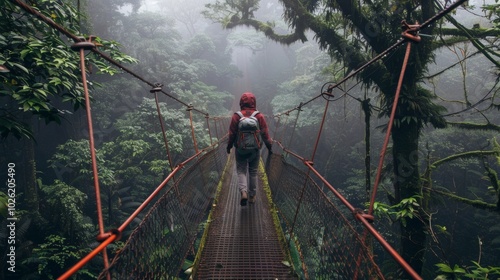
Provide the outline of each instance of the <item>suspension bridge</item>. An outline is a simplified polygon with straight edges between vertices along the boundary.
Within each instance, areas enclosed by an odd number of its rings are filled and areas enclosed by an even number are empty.
[[[422,279],[375,228],[373,212],[374,194],[367,211],[354,206],[314,168],[314,160],[329,104],[333,99],[333,90],[394,49],[406,44],[407,49],[384,143],[380,155],[379,164],[372,192],[376,193],[381,176],[381,172],[408,57],[413,43],[419,40],[418,31],[464,2],[459,1],[421,25],[407,25],[400,41],[340,81],[324,88],[318,96],[274,117],[275,121],[273,153],[263,152],[259,172],[256,204],[240,207],[234,156],[226,154],[227,132],[230,117],[212,117],[164,91],[161,85],[149,82],[98,50],[91,38],[84,40],[68,32],[22,1],[12,1],[17,5],[75,41],[71,48],[80,53],[82,80],[85,92],[91,156],[99,226],[98,240],[101,244],[57,279],[68,279],[98,255],[103,258],[103,269],[98,279],[178,279],[182,278],[203,279],[386,279],[388,272],[398,271],[407,278]],[[155,190],[120,227],[106,231],[102,216],[99,185],[85,64],[83,51],[92,51],[149,86],[155,95],[158,116],[170,165],[172,171]],[[288,128],[280,125],[280,117],[296,112],[298,120],[302,107],[321,98],[327,102],[312,156],[303,157],[285,145],[286,141],[276,136]],[[187,107],[189,115],[195,154],[176,166],[172,165],[167,137],[158,100],[160,92]],[[192,113],[201,113],[206,119],[206,129],[213,140],[210,146],[198,149],[192,119]],[[145,214],[141,221],[124,242],[124,246],[115,252],[109,252],[107,246],[121,238],[124,231],[139,214]],[[187,258],[193,259],[190,268],[184,265]]]

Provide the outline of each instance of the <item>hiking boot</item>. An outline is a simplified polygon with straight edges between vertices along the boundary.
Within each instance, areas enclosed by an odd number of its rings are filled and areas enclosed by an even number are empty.
[[[246,206],[247,204],[248,199],[247,194],[247,192],[246,191],[242,191],[241,193],[241,197],[240,204],[242,206]]]
[[[252,204],[255,203],[256,199],[256,196],[254,195],[252,196],[250,196],[248,202]]]

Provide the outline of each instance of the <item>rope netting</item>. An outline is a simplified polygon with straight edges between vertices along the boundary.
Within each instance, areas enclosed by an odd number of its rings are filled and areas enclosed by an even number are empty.
[[[214,145],[211,149],[185,166],[176,181],[171,180],[167,191],[160,197],[128,239],[124,246],[112,259],[108,270],[101,273],[99,279],[105,279],[108,271],[112,279],[172,279],[177,277],[187,256],[196,251],[193,244],[199,232],[199,226],[205,219],[214,197],[218,183],[227,159],[225,145]]]
[[[296,267],[302,268],[302,278],[311,279],[385,279],[373,256],[373,252],[363,240],[363,227],[352,213],[322,185],[317,184],[312,175],[287,161],[283,155],[274,153],[266,160],[266,168],[273,201],[278,209],[282,222],[282,226],[287,235],[288,244]]]

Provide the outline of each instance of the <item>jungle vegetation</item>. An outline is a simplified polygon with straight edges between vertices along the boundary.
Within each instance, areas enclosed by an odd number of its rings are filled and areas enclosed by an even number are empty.
[[[366,1],[268,0],[166,1],[167,5],[156,6],[158,1],[122,0],[104,1],[91,0],[65,1],[39,0],[27,2],[68,30],[81,36],[96,35],[100,49],[150,80],[161,82],[167,91],[214,116],[229,115],[242,91],[251,90],[257,94],[259,110],[271,116],[292,108],[318,94],[323,84],[339,80],[401,39],[401,22],[422,23],[448,5],[450,1]],[[497,222],[500,211],[499,87],[500,60],[499,56],[500,8],[498,3],[492,1],[463,7],[421,32],[421,42],[413,44],[392,136],[392,143],[376,205],[377,225],[399,248],[403,256],[425,279],[438,277],[484,279],[499,273],[500,229]],[[72,41],[20,9],[12,1],[0,0],[0,63],[11,71],[0,75],[0,101],[1,167],[14,161],[19,180],[17,215],[21,221],[18,236],[19,279],[39,278],[54,279],[94,247],[97,228],[83,96],[77,54],[70,48]],[[154,100],[149,88],[90,53],[87,57],[96,142],[104,204],[105,224],[111,228],[121,223],[166,175],[170,169],[164,154]],[[355,204],[364,205],[368,199],[384,131],[406,50],[402,46],[342,85],[342,89],[328,114],[327,129],[320,140],[315,166]],[[166,97],[161,97],[161,104],[175,164],[188,157],[194,152],[186,109]],[[312,154],[310,135],[317,134],[324,104],[321,100],[303,108],[292,139],[284,138],[290,148],[305,155]],[[195,114],[196,136],[202,148],[211,142],[203,130],[205,118]],[[103,265],[97,261],[78,272],[77,279],[94,279]],[[5,277],[6,227],[0,228],[1,278]],[[5,195],[1,195],[0,210],[5,218]],[[2,170],[0,181],[7,181]],[[287,124],[292,125],[292,115]]]

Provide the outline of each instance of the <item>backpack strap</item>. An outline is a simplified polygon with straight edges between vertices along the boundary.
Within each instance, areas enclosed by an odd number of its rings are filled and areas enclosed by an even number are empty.
[[[242,111],[238,111],[234,113],[236,114],[241,118],[245,117],[244,116],[241,112]],[[254,117],[258,114],[260,113],[260,112],[256,110],[256,111],[253,112],[250,117]]]
[[[260,113],[260,112],[256,110],[257,111],[254,111],[250,117],[251,118],[253,117],[254,118],[258,121],[258,119],[254,117],[256,117],[256,115]],[[259,133],[260,131],[260,123],[258,123],[258,127],[259,129],[255,132]]]
[[[250,117],[254,117],[258,114],[260,113],[260,112],[256,110],[257,111],[254,111]]]

